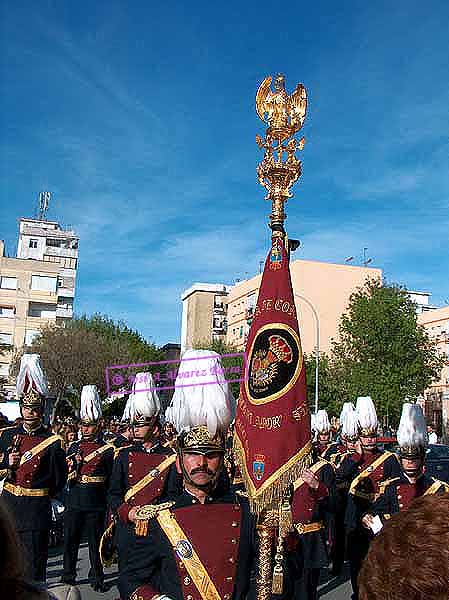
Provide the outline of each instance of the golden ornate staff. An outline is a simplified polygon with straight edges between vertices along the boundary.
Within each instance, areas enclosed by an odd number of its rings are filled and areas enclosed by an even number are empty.
[[[302,127],[305,120],[307,105],[307,95],[303,84],[298,84],[294,92],[289,96],[285,89],[285,77],[279,73],[274,80],[274,92],[270,89],[272,77],[265,78],[258,89],[256,97],[256,111],[261,120],[268,123],[264,138],[257,134],[256,141],[259,147],[265,149],[264,157],[257,168],[259,182],[267,191],[266,199],[272,201],[272,211],[270,215],[270,227],[272,231],[272,238],[281,237],[284,241],[286,237],[284,226],[286,216],[284,208],[285,203],[292,195],[290,188],[301,176],[301,162],[295,155],[297,149],[302,150],[305,142],[303,137],[299,142],[293,137]],[[258,524],[259,546],[259,557],[258,600],[269,600],[272,593],[282,594],[283,578],[283,546],[285,538],[292,529],[291,510],[291,492],[286,488],[283,501],[279,505],[267,507],[259,516]],[[276,549],[274,571],[272,554],[274,534],[278,528],[278,543]]]
[[[272,200],[272,212],[270,216],[270,225],[273,237],[285,236],[284,223],[286,217],[283,204],[292,196],[290,189],[301,175],[301,162],[295,155],[296,150],[302,150],[305,142],[303,137],[299,142],[293,137],[302,127],[305,120],[307,105],[307,94],[303,84],[298,84],[294,92],[289,96],[285,89],[285,76],[279,73],[274,80],[274,92],[270,88],[272,77],[265,78],[258,89],[256,97],[256,111],[261,120],[269,124],[264,138],[256,134],[256,141],[260,148],[265,148],[264,158],[257,167],[258,178],[261,185],[267,189],[266,199]]]

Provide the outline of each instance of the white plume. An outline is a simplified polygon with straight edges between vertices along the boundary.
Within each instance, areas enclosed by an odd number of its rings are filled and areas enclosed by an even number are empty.
[[[373,431],[377,431],[378,423],[377,415],[375,407],[372,399],[369,395],[365,397],[357,397],[356,410],[359,424],[361,428],[365,429],[369,429]]]
[[[341,424],[347,412],[354,412],[355,410],[354,404],[351,402],[345,402],[342,407],[339,419],[339,420]]]
[[[178,432],[201,425],[207,426],[210,434],[215,435],[216,431],[226,432],[235,415],[236,403],[231,391],[229,383],[225,379],[219,354],[208,350],[188,350],[183,354],[175,384],[175,391],[170,406],[166,409],[165,420],[173,425]]]
[[[427,447],[428,443],[428,437],[425,418],[422,410],[419,405],[410,403],[403,403],[402,412],[397,434],[397,439],[400,447]]]
[[[131,421],[139,417],[153,417],[159,414],[161,406],[155,383],[150,372],[142,372],[136,374],[133,384],[132,394],[130,396],[130,415]]]
[[[353,406],[353,410],[347,410],[340,419],[341,427],[341,435],[344,437],[354,437],[358,435],[358,419],[356,411]]]
[[[31,390],[34,389],[40,394],[44,396],[48,394],[48,385],[41,364],[39,354],[24,354],[21,359],[19,372],[16,383],[16,391],[18,396]]]
[[[84,385],[81,392],[80,411],[80,419],[92,422],[96,422],[102,417],[102,410],[101,403],[98,391],[95,385]]]
[[[315,418],[315,430],[321,433],[330,432],[331,428],[328,415],[326,410],[321,409],[316,412]]]

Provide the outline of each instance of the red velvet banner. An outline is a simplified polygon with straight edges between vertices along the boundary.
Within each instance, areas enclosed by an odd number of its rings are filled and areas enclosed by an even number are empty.
[[[294,481],[310,461],[311,437],[304,364],[290,273],[288,256],[282,238],[274,238],[266,261],[257,303],[247,343],[245,378],[242,382],[235,423],[235,446],[241,471],[253,510],[259,512],[268,505],[281,499],[286,485]]]

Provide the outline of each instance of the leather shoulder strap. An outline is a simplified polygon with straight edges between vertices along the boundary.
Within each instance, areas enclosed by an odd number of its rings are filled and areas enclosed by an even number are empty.
[[[20,461],[20,465],[22,465],[28,461],[48,447],[52,444],[57,441],[61,441],[62,443],[62,438],[58,435],[54,434],[47,438],[46,438],[35,446],[26,452],[22,455]]]
[[[94,459],[97,456],[102,454],[108,450],[113,450],[114,448],[115,447],[111,444],[108,443],[104,445],[88,454],[83,460],[84,463],[87,463]]]
[[[326,464],[330,464],[329,461],[325,460],[326,459],[321,459],[310,467],[309,470],[314,474],[318,473],[321,468]],[[305,483],[301,476],[293,483],[294,492],[295,491],[299,488]]]
[[[367,477],[387,460],[390,456],[394,455],[390,452],[384,452],[374,461],[363,470],[359,475],[355,477],[351,484],[349,489],[349,493],[353,494],[357,486],[361,479],[363,479]]]
[[[124,498],[126,502],[130,498],[139,492],[152,482],[153,480],[165,471],[174,463],[177,455],[173,454],[164,459],[158,466],[154,468],[146,475],[130,488],[126,493]]]

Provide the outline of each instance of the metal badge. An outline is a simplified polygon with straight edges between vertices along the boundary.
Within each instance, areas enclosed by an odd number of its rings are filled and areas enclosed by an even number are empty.
[[[28,461],[33,457],[33,453],[30,451],[26,451],[23,455],[23,457],[24,461]]]
[[[182,559],[188,559],[192,558],[193,554],[193,550],[192,546],[188,540],[184,539],[185,540],[181,540],[176,544],[175,549],[175,551],[178,557]]]

